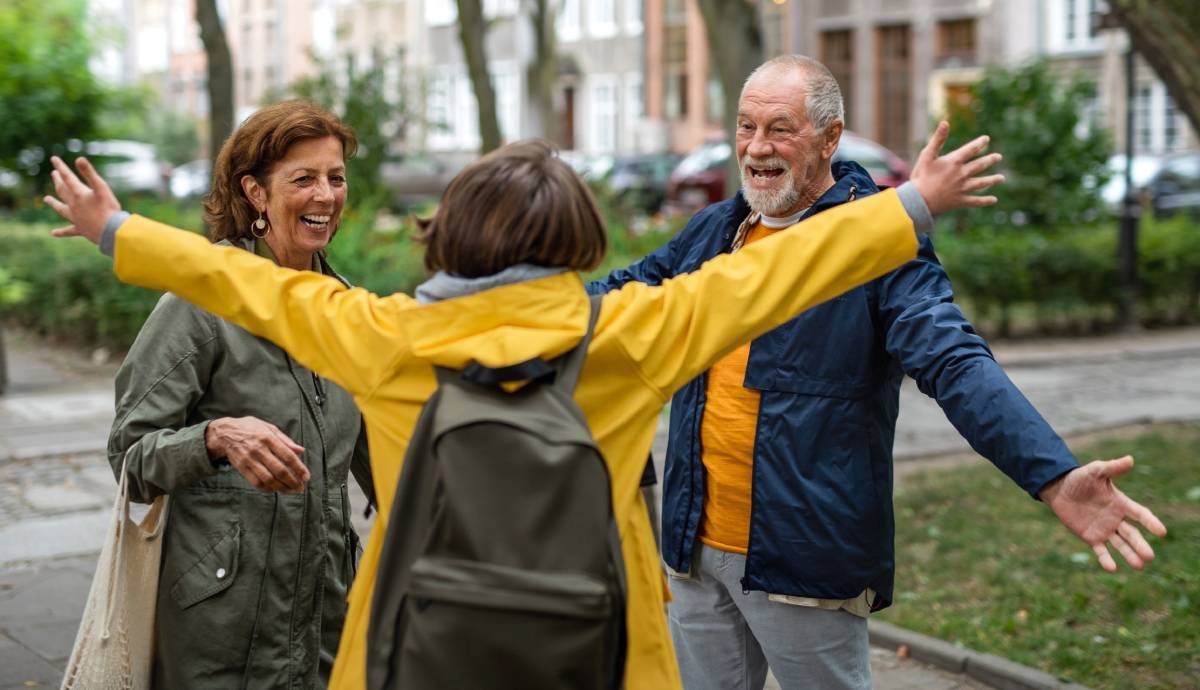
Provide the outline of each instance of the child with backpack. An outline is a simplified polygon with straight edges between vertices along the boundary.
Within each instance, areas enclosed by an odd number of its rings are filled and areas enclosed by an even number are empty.
[[[681,687],[663,611],[665,585],[639,484],[660,411],[672,393],[732,348],[857,285],[895,269],[916,256],[916,234],[934,213],[995,200],[970,194],[979,173],[999,156],[976,158],[987,142],[981,138],[943,157],[936,154],[948,134],[943,123],[922,153],[907,185],[825,212],[656,288],[634,283],[592,300],[576,272],[596,268],[605,253],[606,232],[592,195],[576,174],[542,141],[517,142],[486,155],[457,175],[422,235],[432,279],[408,295],[380,297],[314,273],[282,269],[246,252],[217,247],[196,236],[126,213],[86,159],[76,162],[88,185],[55,158],[56,197],[46,199],[72,226],[54,231],[56,236],[84,235],[114,257],[114,270],[124,282],[169,291],[280,345],[306,366],[353,393],[366,421],[380,514],[359,567],[331,685],[335,688],[619,688],[659,690]]]

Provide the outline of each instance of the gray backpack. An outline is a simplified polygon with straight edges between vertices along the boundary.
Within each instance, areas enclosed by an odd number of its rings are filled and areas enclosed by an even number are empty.
[[[406,454],[377,571],[368,633],[367,685],[370,690],[520,689],[525,690],[610,690],[622,687],[625,657],[625,573],[612,506],[608,469],[572,396],[599,311],[599,297],[592,297],[589,329],[579,346],[550,363],[539,358],[498,370],[474,364],[461,371],[437,368],[438,389],[425,404]],[[501,383],[529,381],[515,392],[506,392]]]

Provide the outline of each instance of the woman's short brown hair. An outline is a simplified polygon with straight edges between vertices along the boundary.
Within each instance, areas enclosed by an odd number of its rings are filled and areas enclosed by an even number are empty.
[[[601,215],[589,188],[567,164],[555,155],[554,147],[542,140],[523,140],[499,148],[463,169],[450,183],[433,218],[422,222],[418,239],[426,244],[425,265],[431,271],[443,270],[458,276],[473,278],[490,275],[520,263],[583,270],[594,269],[606,253],[607,236]]]
[[[352,130],[329,112],[309,102],[301,100],[289,100],[260,109],[243,122],[224,143],[213,166],[212,188],[204,203],[204,221],[208,225],[210,239],[215,242],[225,239],[239,239],[251,236],[251,224],[259,215],[243,191],[241,179],[249,173],[264,187],[271,167],[286,155],[289,148],[299,141],[333,136],[343,143],[343,160],[352,158],[357,149],[357,140]]]

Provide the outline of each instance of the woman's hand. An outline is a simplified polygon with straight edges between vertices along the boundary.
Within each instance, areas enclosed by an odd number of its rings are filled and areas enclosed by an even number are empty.
[[[72,225],[54,229],[51,234],[56,237],[82,236],[98,245],[105,225],[110,216],[121,209],[119,202],[107,184],[85,157],[76,158],[76,165],[87,181],[85,185],[58,156],[51,156],[51,162],[54,169],[50,175],[58,197],[48,195],[43,198],[46,204]]]
[[[1002,174],[981,175],[1000,161],[1002,157],[998,152],[980,156],[989,143],[989,137],[981,136],[945,155],[938,154],[948,138],[949,124],[942,120],[920,153],[910,177],[933,214],[965,207],[980,207],[995,204],[998,199],[994,196],[976,194],[1005,181]]]
[[[225,417],[212,420],[205,431],[205,443],[211,458],[225,458],[252,485],[264,491],[291,493],[302,492],[310,474],[298,455],[305,450],[274,425],[255,417],[230,418]]]

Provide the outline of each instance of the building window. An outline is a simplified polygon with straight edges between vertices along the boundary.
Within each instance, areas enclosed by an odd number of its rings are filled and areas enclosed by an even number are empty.
[[[784,33],[786,29],[786,20],[787,6],[783,4],[777,4],[773,2],[767,2],[761,6],[761,24],[764,55],[768,58],[782,54],[784,50]]]
[[[556,27],[559,40],[566,42],[578,40],[580,36],[581,18],[580,0],[562,0],[560,6],[560,13],[557,18]]]
[[[643,0],[624,0],[624,22],[626,33],[630,35],[640,35],[643,31]]]
[[[520,138],[520,78],[516,65],[509,60],[492,64],[491,77],[496,97],[496,107],[502,139],[506,141],[513,141]]]
[[[1100,8],[1096,0],[1050,0],[1047,6],[1051,51],[1056,52],[1087,50],[1099,50],[1100,45],[1096,15]]]
[[[1147,153],[1153,149],[1153,95],[1154,89],[1150,84],[1138,86],[1135,93],[1134,114],[1135,146],[1138,152]]]
[[[457,21],[457,6],[454,0],[428,0],[425,4],[425,8],[426,24],[430,26],[439,26],[452,24]]]
[[[910,109],[912,71],[911,36],[909,25],[878,27],[877,32],[877,46],[876,82],[878,86],[876,125],[876,139],[902,157],[908,160],[911,148],[910,135],[911,130]]]
[[[590,80],[590,94],[591,106],[588,110],[588,149],[594,153],[612,153],[616,148],[617,120],[617,91],[615,79],[608,75],[597,75]]]
[[[630,150],[636,149],[638,139],[637,132],[641,125],[641,118],[643,114],[643,77],[641,72],[629,72],[625,78],[624,121],[622,128],[623,134],[623,148]]]
[[[433,75],[429,82],[426,104],[426,117],[430,130],[428,140],[429,148],[438,149],[449,148],[453,140],[452,126],[450,120],[450,111],[452,87],[452,82],[449,74],[443,73]]]
[[[937,63],[939,67],[949,66],[972,65],[977,62],[976,20],[971,18],[938,22]]]
[[[842,95],[846,120],[845,125],[849,128],[853,110],[852,101],[854,89],[854,65],[853,30],[823,31],[820,37],[820,50],[821,60],[828,68],[838,84]]]
[[[1164,148],[1167,152],[1178,150],[1181,146],[1181,131],[1179,119],[1180,115],[1175,103],[1169,94],[1164,94],[1163,128]]]
[[[617,31],[615,0],[589,0],[586,4],[588,12],[588,22],[589,32],[593,37],[602,38],[613,36]]]
[[[686,119],[688,112],[687,86],[688,80],[686,72],[676,72],[667,75],[666,79],[664,100],[665,110],[664,114],[668,120],[677,120]]]

